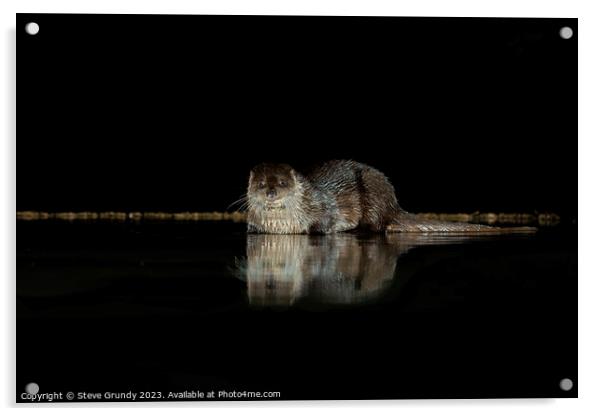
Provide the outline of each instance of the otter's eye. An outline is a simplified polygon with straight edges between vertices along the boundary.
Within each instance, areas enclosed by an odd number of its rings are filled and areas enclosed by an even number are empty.
[[[267,185],[266,184],[264,181],[260,181],[258,185],[260,189],[261,188],[263,188]]]
[[[283,180],[282,179],[279,183],[279,185],[283,187],[287,186],[287,182]]]

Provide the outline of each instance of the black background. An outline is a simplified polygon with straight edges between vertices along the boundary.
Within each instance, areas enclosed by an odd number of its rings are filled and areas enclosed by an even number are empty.
[[[412,211],[552,211],[576,217],[577,143],[577,19],[394,18],[375,17],[18,15],[18,210],[223,210],[245,192],[248,170],[261,161],[288,162],[299,169],[330,158],[352,158],[382,169],[394,182],[402,208]],[[31,37],[22,29],[29,20],[40,23],[40,34]],[[559,37],[559,29],[568,24],[576,33],[570,41]]]

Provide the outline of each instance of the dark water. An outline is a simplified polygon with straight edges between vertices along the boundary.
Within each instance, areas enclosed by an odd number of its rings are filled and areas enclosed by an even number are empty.
[[[278,391],[281,399],[467,398],[486,397],[577,397],[577,227],[542,229],[537,234],[475,237],[423,235],[246,236],[243,224],[217,222],[195,223],[80,223],[20,221],[17,226],[17,395],[29,381],[39,383],[41,392],[163,392],[190,390],[209,391]],[[558,388],[560,380],[569,377],[576,385],[567,393]]]

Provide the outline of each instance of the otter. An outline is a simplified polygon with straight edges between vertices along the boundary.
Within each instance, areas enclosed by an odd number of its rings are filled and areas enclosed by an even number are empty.
[[[371,166],[351,160],[333,160],[317,166],[305,176],[287,164],[262,163],[254,167],[250,173],[246,198],[248,232],[253,233],[280,234],[326,234],[356,230],[364,230],[374,232],[444,232],[448,233],[493,232],[500,232],[502,228],[476,224],[449,222],[419,219],[416,215],[405,211],[399,206],[393,186],[384,174]],[[527,231],[527,227],[519,227]]]

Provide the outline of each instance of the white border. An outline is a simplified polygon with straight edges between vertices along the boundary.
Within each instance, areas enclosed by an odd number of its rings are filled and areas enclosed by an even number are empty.
[[[3,0],[0,4],[3,38],[0,65],[3,97],[0,103],[0,126],[3,138],[0,142],[2,201],[0,205],[1,264],[4,268],[3,283],[1,354],[4,360],[0,389],[4,406],[14,406],[14,385],[15,238],[16,165],[15,122],[15,12],[82,13],[224,14],[285,14],[439,16],[530,17],[579,17],[579,222],[579,399],[549,400],[398,401],[362,402],[275,402],[143,404],[74,405],[67,407],[63,405],[43,406],[45,411],[58,414],[69,412],[107,412],[106,405],[114,412],[137,410],[149,414],[165,413],[167,407],[189,412],[230,412],[241,409],[250,414],[282,413],[284,407],[289,414],[321,413],[325,415],[341,409],[345,414],[363,414],[374,411],[386,414],[401,414],[492,415],[523,414],[535,415],[602,414],[601,398],[602,356],[601,334],[602,274],[596,257],[600,257],[598,239],[600,232],[601,158],[600,150],[602,114],[601,16],[599,0],[575,0],[498,0],[494,1],[438,0],[397,1],[391,0],[306,0],[288,1],[280,0],[196,1],[192,0],[134,1],[129,0],[69,1],[64,0],[12,1]],[[26,408],[18,411],[32,412],[38,409]]]

